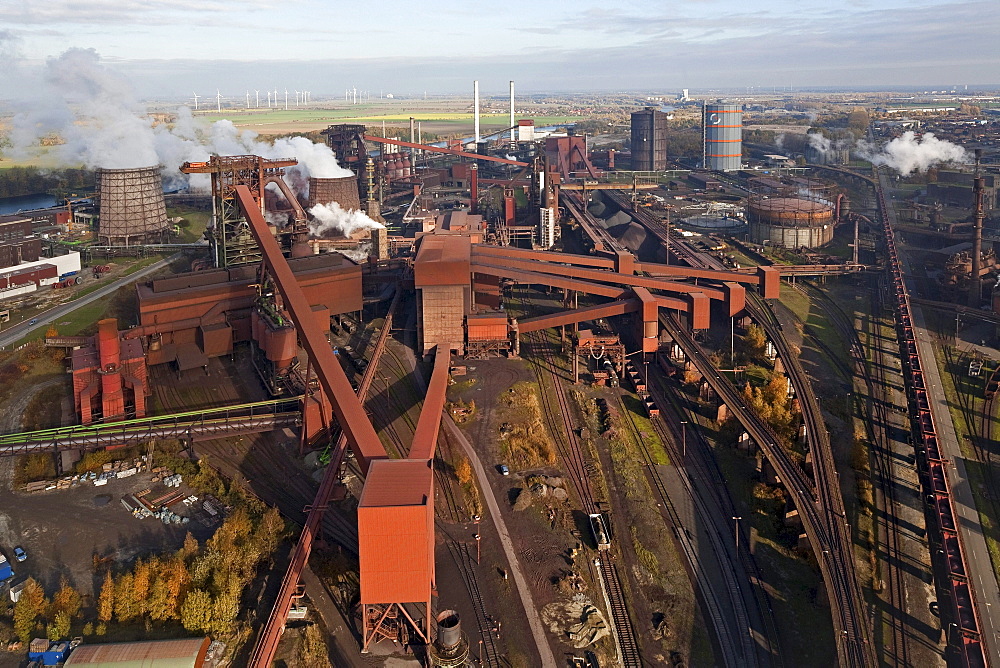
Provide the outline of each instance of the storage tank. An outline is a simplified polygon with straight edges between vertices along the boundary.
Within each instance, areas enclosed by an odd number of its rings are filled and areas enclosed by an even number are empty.
[[[667,165],[667,143],[666,139],[667,121],[667,114],[653,107],[648,107],[643,110],[631,113],[631,138],[632,170],[637,171],[654,171],[665,170]],[[613,169],[613,158],[611,158],[609,167]]]
[[[813,248],[829,243],[833,239],[834,225],[834,207],[827,202],[789,197],[773,197],[771,198],[751,198],[748,204],[747,213],[751,238],[754,242],[793,249],[802,247]]]
[[[741,105],[727,104],[721,103],[705,104],[703,115],[704,136],[705,140],[704,151],[704,165],[706,169],[717,171],[735,171],[741,169],[742,147],[742,109]]]
[[[106,245],[136,245],[152,242],[161,242],[168,228],[168,224],[163,192],[160,165],[140,168],[120,169],[97,169],[99,207],[98,238],[99,242]]]
[[[357,210],[361,209],[357,178],[353,176],[332,178],[322,178],[310,177],[309,182],[309,196],[307,208],[311,208],[317,204],[328,204],[335,201],[345,210]]]

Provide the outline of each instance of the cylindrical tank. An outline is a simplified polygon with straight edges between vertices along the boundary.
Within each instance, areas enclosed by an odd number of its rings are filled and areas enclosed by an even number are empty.
[[[97,169],[99,209],[98,236],[99,242],[108,245],[133,245],[162,240],[162,236],[168,230],[168,224],[163,192],[160,165],[133,169]]]
[[[646,109],[631,113],[631,133],[632,169],[636,171],[653,171],[666,169],[667,157],[667,144],[666,140],[667,120],[667,114],[653,107],[647,107]],[[613,169],[613,158],[611,158],[609,167]]]
[[[437,615],[437,637],[429,649],[431,665],[443,668],[457,668],[465,665],[469,658],[469,646],[468,641],[461,629],[460,615],[454,610],[445,610]]]
[[[753,198],[748,202],[747,213],[751,239],[757,243],[765,243],[786,248],[817,247],[832,241],[834,229],[834,209],[829,203],[812,200],[783,197]]]
[[[403,169],[403,176],[408,177],[412,175],[412,164],[410,158],[408,154],[404,154],[402,159]]]
[[[454,610],[445,610],[439,614],[437,619],[438,631],[437,642],[442,649],[449,649],[458,645],[462,639],[461,623],[459,614]]]
[[[361,208],[357,179],[353,175],[335,178],[322,178],[310,177],[309,182],[309,190],[308,209],[318,204],[328,204],[336,201],[344,210],[357,210]]]
[[[742,106],[733,104],[715,103],[705,104],[703,117],[705,140],[705,168],[717,171],[735,171],[741,169],[742,147]]]

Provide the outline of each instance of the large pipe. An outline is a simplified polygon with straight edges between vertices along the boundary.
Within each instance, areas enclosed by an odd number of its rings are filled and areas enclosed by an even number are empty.
[[[510,139],[512,145],[515,141],[515,133],[514,110],[514,82],[512,79],[509,83],[510,95],[510,115],[509,119],[510,131]]]
[[[477,213],[478,205],[478,167],[476,163],[472,163],[470,170],[470,213],[475,214]]]
[[[479,90],[479,83],[477,79],[474,82],[474,142],[478,145],[480,138],[480,123]]]

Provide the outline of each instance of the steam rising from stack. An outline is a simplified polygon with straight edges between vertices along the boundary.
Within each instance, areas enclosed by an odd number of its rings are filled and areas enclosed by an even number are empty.
[[[889,166],[905,176],[917,171],[922,172],[937,164],[952,162],[956,163],[969,162],[970,157],[967,151],[962,147],[947,141],[939,139],[929,132],[919,139],[913,131],[908,131],[879,148],[874,145],[859,141],[857,145],[857,153],[877,166]]]

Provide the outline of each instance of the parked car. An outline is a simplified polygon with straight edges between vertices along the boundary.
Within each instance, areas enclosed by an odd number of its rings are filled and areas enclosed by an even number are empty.
[[[508,476],[510,473],[509,467],[504,464],[502,464],[498,466],[498,468],[499,472],[504,476]]]
[[[26,553],[22,547],[18,546],[14,548],[14,553],[15,557],[18,562],[24,562],[27,558]]]

